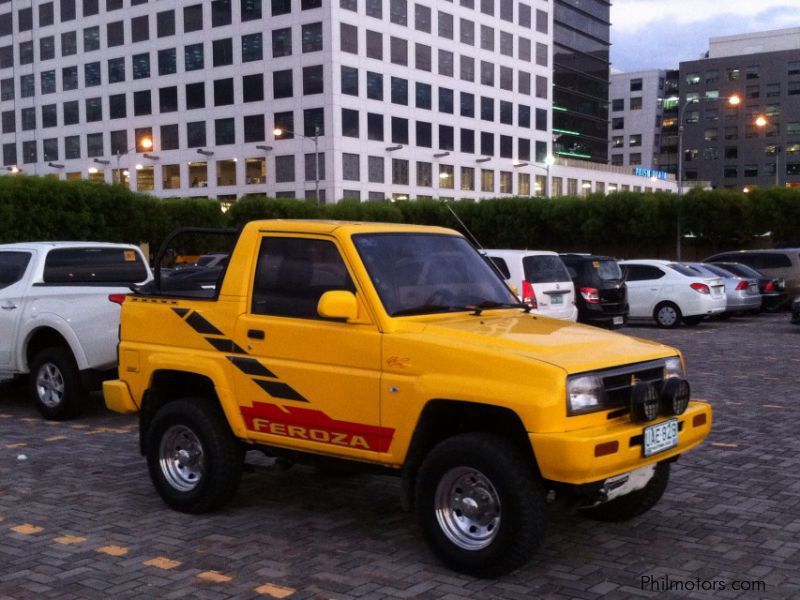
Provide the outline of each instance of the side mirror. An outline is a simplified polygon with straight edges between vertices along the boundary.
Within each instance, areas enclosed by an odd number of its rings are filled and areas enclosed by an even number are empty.
[[[320,316],[324,318],[335,319],[340,319],[348,321],[355,320],[358,314],[358,307],[356,297],[352,292],[341,290],[327,291],[322,295],[318,303],[317,311]]]

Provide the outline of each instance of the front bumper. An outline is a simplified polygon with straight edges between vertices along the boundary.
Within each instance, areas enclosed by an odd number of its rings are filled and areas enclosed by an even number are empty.
[[[120,413],[127,414],[138,412],[139,408],[134,401],[127,385],[124,381],[118,380],[111,380],[103,382],[103,393],[106,406],[112,411]]]
[[[644,458],[643,453],[643,432],[646,427],[675,417],[662,418],[647,423],[617,422],[599,427],[559,433],[529,434],[530,439],[542,477],[548,480],[572,484],[584,484],[599,481],[677,456],[700,444],[710,433],[712,418],[711,406],[706,402],[692,401],[686,411],[679,418],[678,447]],[[614,441],[618,442],[618,450],[612,454],[596,457],[595,450],[598,445]],[[695,417],[702,419],[701,415],[705,415],[705,423],[694,426]]]

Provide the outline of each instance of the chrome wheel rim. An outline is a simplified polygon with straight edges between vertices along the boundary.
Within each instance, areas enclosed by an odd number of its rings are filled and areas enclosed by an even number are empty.
[[[63,401],[65,393],[65,384],[63,375],[57,365],[48,362],[41,365],[36,376],[36,389],[39,400],[48,408],[55,408]]]
[[[664,306],[659,310],[658,315],[658,319],[660,323],[667,326],[671,325],[675,323],[677,319],[677,314],[674,308],[669,306]]]
[[[159,462],[161,470],[168,484],[177,490],[184,492],[192,491],[198,485],[202,478],[204,470],[204,453],[202,445],[196,434],[186,426],[180,425],[173,425],[162,435],[159,451]]]
[[[501,508],[499,496],[491,481],[477,469],[465,467],[456,467],[444,474],[437,486],[435,496],[435,512],[438,523],[447,538],[460,548],[473,551],[483,549],[490,545],[497,535],[501,519]]]

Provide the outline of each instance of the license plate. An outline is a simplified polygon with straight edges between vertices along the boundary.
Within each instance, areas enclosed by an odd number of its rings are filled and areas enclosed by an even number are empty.
[[[561,294],[555,294],[551,295],[551,304],[554,305],[559,305],[563,304],[563,295]]]
[[[644,429],[644,456],[647,457],[674,447],[678,446],[678,419],[674,419],[651,426]]]
[[[621,316],[620,316],[613,317],[612,322],[615,325],[622,325],[624,322],[624,318]]]

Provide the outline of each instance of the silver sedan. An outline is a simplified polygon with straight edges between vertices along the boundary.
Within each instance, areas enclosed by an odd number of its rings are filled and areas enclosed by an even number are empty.
[[[716,276],[724,278],[726,298],[727,302],[726,314],[733,314],[760,310],[762,300],[757,279],[738,276],[716,265],[703,263],[686,263],[688,267],[706,276]]]

